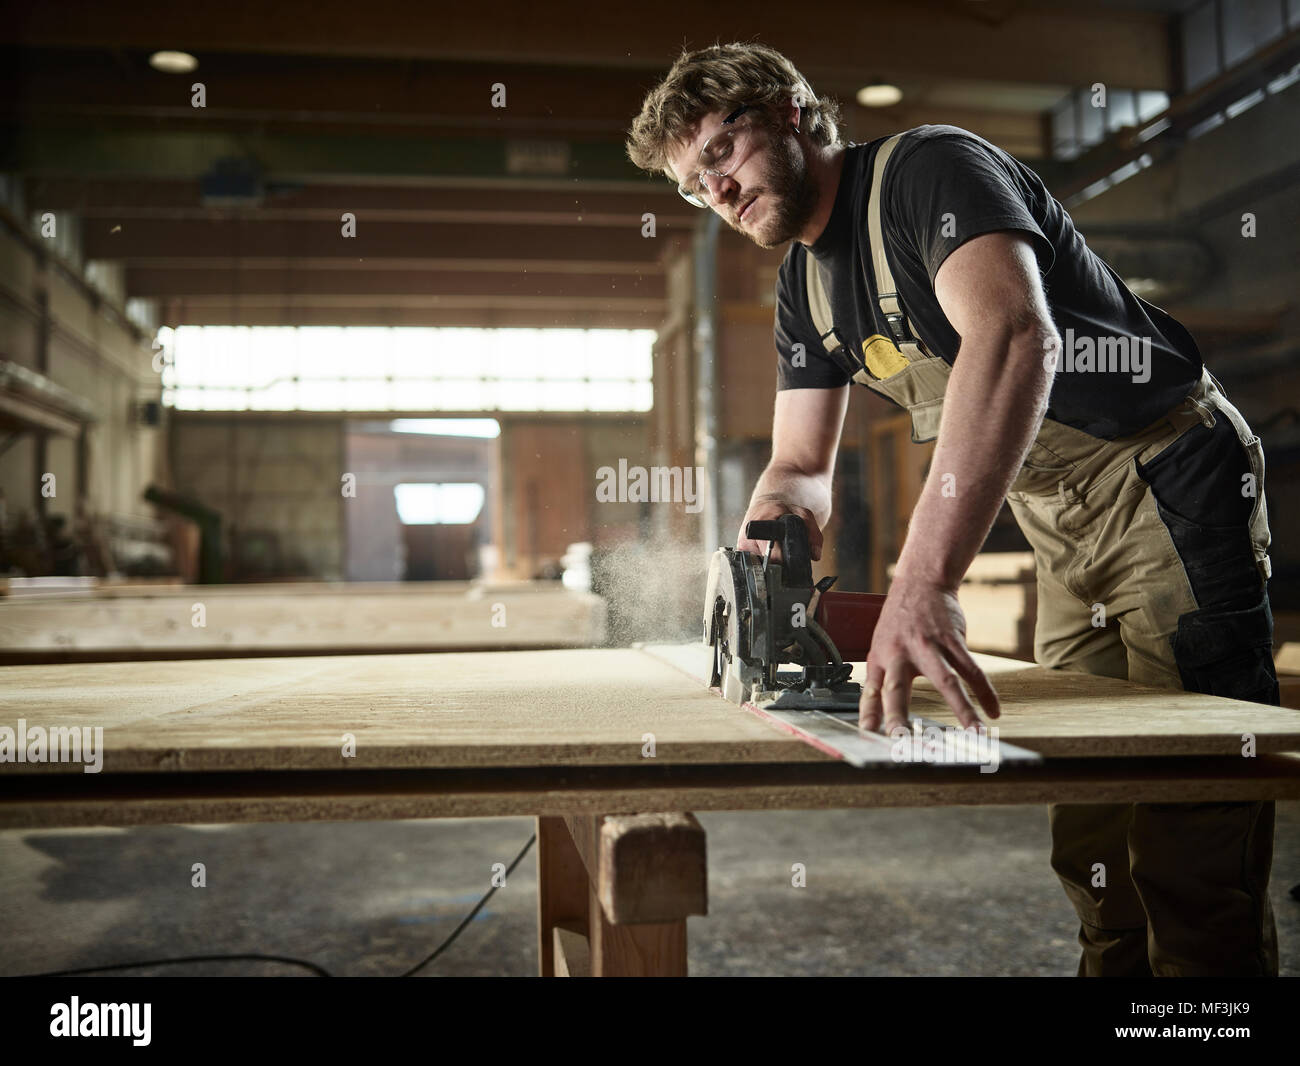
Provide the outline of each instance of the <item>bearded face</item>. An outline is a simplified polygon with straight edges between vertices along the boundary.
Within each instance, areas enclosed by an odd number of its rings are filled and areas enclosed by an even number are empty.
[[[712,206],[732,228],[766,249],[776,248],[796,238],[809,222],[818,204],[818,189],[796,140],[789,132],[765,126],[756,131],[761,137],[761,144],[733,176],[740,185],[740,189]]]

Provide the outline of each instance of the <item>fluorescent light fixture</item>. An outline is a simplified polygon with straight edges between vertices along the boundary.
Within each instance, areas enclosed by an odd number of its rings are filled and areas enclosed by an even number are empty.
[[[391,432],[404,433],[483,438],[497,438],[500,434],[500,423],[494,419],[399,419],[393,420],[388,424]]]
[[[153,53],[149,59],[150,66],[163,73],[176,74],[187,74],[198,68],[198,61],[193,55],[180,51],[164,50]]]
[[[892,84],[883,82],[874,82],[859,89],[856,95],[857,102],[862,106],[875,108],[892,106],[900,102],[903,94],[900,88]]]

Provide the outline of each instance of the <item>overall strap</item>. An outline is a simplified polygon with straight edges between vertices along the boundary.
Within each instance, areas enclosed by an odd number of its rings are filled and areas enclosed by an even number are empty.
[[[821,274],[821,268],[815,258],[809,254],[804,257],[807,276],[807,290],[810,313],[816,329],[831,360],[849,374],[854,382],[868,386],[874,379],[862,363],[839,338],[832,323],[832,315],[830,305]]]
[[[868,203],[868,233],[879,304],[882,313],[889,326],[893,341],[907,364],[931,357],[912,332],[897,295],[897,288],[887,258],[881,220],[881,191],[885,169],[894,149],[904,134],[897,134],[884,142],[878,149],[873,165],[872,183]],[[842,345],[834,330],[831,309],[820,266],[814,257],[805,253],[807,297],[810,315],[827,352],[839,362],[838,356]],[[864,381],[874,380],[870,374],[854,374],[855,380]]]
[[[807,294],[810,313],[815,326],[828,354],[834,356],[841,346],[833,328],[831,307],[822,281],[820,265],[811,254],[805,253],[805,266],[807,277]]]
[[[899,134],[888,139],[878,150],[873,169],[872,185],[868,205],[868,233],[879,306],[888,324],[892,338],[910,364],[930,356],[911,329],[898,296],[897,286],[889,265],[881,219],[881,194],[884,173],[890,157],[903,135]]]

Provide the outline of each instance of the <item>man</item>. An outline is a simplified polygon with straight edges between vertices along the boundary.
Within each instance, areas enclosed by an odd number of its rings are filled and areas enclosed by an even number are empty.
[[[914,439],[938,441],[872,642],[860,713],[864,729],[905,727],[913,678],[924,676],[937,686],[963,727],[980,722],[962,681],[990,717],[998,716],[998,696],[966,648],[964,619],[955,591],[1006,498],[1034,550],[1040,587],[1035,656],[1044,665],[1275,704],[1262,452],[1244,421],[1203,366],[1193,338],[1172,317],[1140,299],[1091,251],[1036,174],[994,146],[954,126],[928,126],[864,146],[839,142],[834,101],[820,99],[788,59],[764,45],[732,43],[683,54],[647,98],[627,140],[631,160],[674,181],[683,195],[766,249],[792,242],[779,272],[775,327],[778,367],[771,461],[756,485],[745,521],[793,513],[805,519],[816,559],[831,509],[831,479],[851,381],[864,384],[911,411]],[[1276,939],[1267,893],[1274,812],[1272,803],[1051,805],[1052,863],[1080,919],[1080,975],[1277,974]]]

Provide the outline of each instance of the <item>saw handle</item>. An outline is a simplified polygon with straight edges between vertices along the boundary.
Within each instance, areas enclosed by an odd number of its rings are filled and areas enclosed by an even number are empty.
[[[785,514],[776,519],[766,520],[752,520],[746,524],[745,536],[750,540],[774,542],[780,549],[786,587],[809,587],[813,586],[812,564],[807,527],[803,519],[793,514]]]

